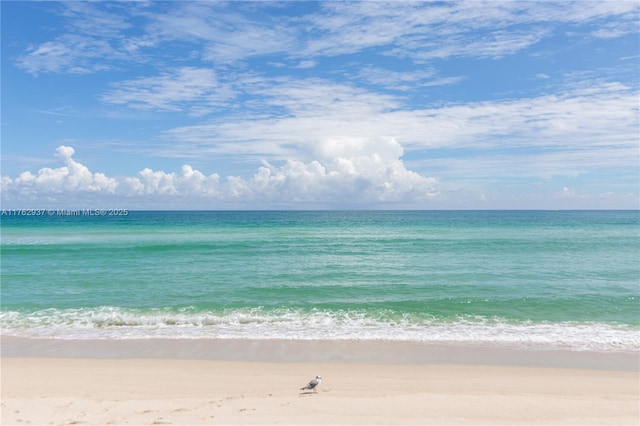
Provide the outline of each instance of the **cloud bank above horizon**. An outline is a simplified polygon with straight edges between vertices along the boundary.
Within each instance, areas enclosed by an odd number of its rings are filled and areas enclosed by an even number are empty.
[[[312,208],[639,208],[639,131],[638,3],[626,1],[604,2],[498,2],[297,2],[293,3],[143,2],[102,3],[60,2],[3,4],[3,131],[1,196],[3,208],[41,207],[54,208],[120,207],[145,209]],[[19,23],[31,16],[37,29],[28,33]]]
[[[102,173],[94,173],[73,158],[75,151],[71,146],[58,146],[56,155],[64,165],[57,168],[42,168],[35,174],[29,171],[24,172],[14,179],[2,177],[2,192],[8,198],[15,197],[30,205],[38,201],[41,194],[47,194],[53,203],[45,203],[50,206],[64,200],[64,205],[79,208],[90,199],[94,204],[97,195],[109,203],[125,204],[140,208],[147,206],[161,208],[164,203],[190,203],[195,208],[217,208],[231,205],[236,207],[250,205],[271,207],[296,203],[323,208],[337,208],[343,205],[346,196],[352,202],[364,205],[380,202],[402,203],[428,200],[436,196],[435,180],[407,170],[400,159],[403,148],[393,139],[351,141],[347,144],[337,142],[323,147],[325,161],[314,160],[308,163],[289,159],[283,166],[275,167],[265,161],[255,174],[247,179],[231,175],[224,180],[217,174],[206,175],[185,164],[178,173],[143,169],[134,176],[120,178],[108,177]]]

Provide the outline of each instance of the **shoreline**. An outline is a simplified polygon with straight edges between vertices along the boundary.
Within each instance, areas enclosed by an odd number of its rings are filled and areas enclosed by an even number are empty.
[[[618,371],[640,371],[640,352],[600,352],[545,349],[529,349],[495,346],[450,345],[415,342],[348,340],[277,340],[273,339],[257,340],[229,339],[134,339],[112,340],[73,340],[0,336],[0,358],[75,358],[98,359],[180,359],[255,362],[305,363],[316,362],[331,363],[467,365],[509,366],[607,370]]]

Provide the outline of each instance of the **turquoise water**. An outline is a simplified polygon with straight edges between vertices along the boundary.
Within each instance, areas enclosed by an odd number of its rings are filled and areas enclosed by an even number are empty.
[[[3,335],[36,337],[125,339],[129,338],[372,339],[614,351],[640,350],[640,211],[415,211],[149,212],[133,211],[124,216],[45,214],[39,216],[3,215],[1,250],[1,322]]]

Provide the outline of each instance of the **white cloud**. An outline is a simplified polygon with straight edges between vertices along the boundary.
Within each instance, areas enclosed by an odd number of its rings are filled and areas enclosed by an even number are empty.
[[[107,41],[81,35],[65,34],[52,41],[45,42],[37,46],[32,46],[17,60],[17,65],[35,76],[41,72],[48,72],[78,74],[86,74],[111,68],[104,61],[98,60],[107,57],[113,57],[117,55]]]
[[[317,61],[309,60],[303,60],[305,61],[300,61],[296,67],[295,65],[295,68],[302,69],[306,69],[313,68],[317,65]]]
[[[604,145],[613,151],[637,145],[637,91],[618,83],[586,83],[564,93],[527,98],[447,105],[437,108],[411,110],[403,108],[401,99],[374,93],[347,85],[340,85],[314,79],[302,81],[283,81],[268,88],[260,89],[260,98],[257,105],[264,111],[269,111],[266,105],[280,107],[277,115],[234,117],[229,120],[218,120],[199,125],[178,127],[166,132],[165,137],[178,144],[174,147],[184,154],[194,148],[193,156],[207,148],[219,154],[235,155],[250,152],[275,159],[298,158],[314,159],[315,149],[331,140],[368,139],[391,137],[401,142],[406,151],[439,148],[459,149],[463,148],[480,149],[527,147],[531,148],[586,149]]]
[[[120,184],[122,192],[128,196],[170,195],[179,196],[214,196],[218,194],[219,190],[219,176],[216,174],[206,176],[201,172],[197,170],[193,170],[190,165],[184,165],[180,173],[167,173],[163,171],[156,171],[146,168],[139,172],[137,176],[124,178]]]
[[[346,2],[326,2],[322,4],[322,12],[305,17],[323,36],[310,40],[303,53],[310,55],[332,56],[359,52],[370,47],[387,47],[387,54],[423,60],[456,56],[495,58],[513,54],[528,48],[554,32],[549,30],[556,24],[568,23],[591,26],[598,36],[619,36],[637,31],[637,15],[639,8],[637,2],[526,2],[467,1],[463,2]],[[615,31],[608,30],[615,25]]]
[[[193,116],[201,116],[220,106],[223,101],[227,101],[235,96],[232,90],[219,82],[213,70],[204,68],[182,67],[155,77],[149,77],[115,83],[113,89],[102,96],[102,100],[108,103],[124,105],[136,109],[148,109],[162,111],[175,111],[188,110]]]
[[[406,169],[400,158],[403,152],[401,146],[394,140],[385,138],[375,139],[348,139],[327,141],[316,149],[319,159],[307,163],[295,160],[289,160],[281,167],[274,167],[267,163],[250,179],[246,181],[238,178],[232,180],[235,196],[248,195],[253,199],[320,203],[330,203],[337,206],[351,206],[361,204],[376,204],[387,202],[424,202],[437,196],[436,179],[423,176]]]
[[[406,71],[402,72],[376,67],[369,66],[360,70],[358,74],[358,78],[367,83],[381,86],[388,89],[404,91],[415,90],[422,87],[429,87],[456,84],[464,80],[464,76],[442,77],[438,77],[435,69],[430,69],[414,71]]]
[[[87,73],[103,70],[114,66],[106,60],[150,61],[138,52],[142,48],[178,41],[191,43],[198,57],[214,64],[230,64],[261,55],[277,55],[287,58],[298,58],[300,67],[312,67],[319,57],[329,57],[360,52],[375,47],[390,55],[410,58],[419,61],[456,56],[497,58],[521,52],[553,33],[554,25],[566,23],[585,26],[595,37],[610,38],[637,32],[638,3],[633,1],[553,2],[467,2],[321,2],[318,9],[295,17],[263,14],[237,4],[232,7],[222,2],[172,2],[153,10],[140,3],[119,4],[75,2],[65,3],[61,13],[68,23],[55,39],[30,47],[17,61],[18,65],[29,72]],[[277,3],[256,4],[254,9],[282,7]]]
[[[236,28],[232,31],[225,33],[223,37],[218,37],[215,41],[209,42],[207,46],[204,50],[203,59],[215,63],[226,63],[233,62],[253,56],[287,52],[297,43],[296,39],[292,36],[292,29],[287,27],[277,26],[273,28],[269,26],[262,26],[244,25]]]
[[[131,27],[126,13],[112,13],[114,7],[122,11],[117,4],[113,4],[107,10],[97,7],[97,4],[88,2],[67,2],[59,4],[62,10],[61,14],[66,17],[71,31],[82,34],[95,36],[116,37],[123,31]]]
[[[161,199],[165,207],[190,208],[215,205],[222,206],[237,202],[263,208],[276,205],[294,206],[302,202],[310,202],[316,205],[351,207],[385,202],[406,203],[424,202],[437,196],[436,179],[423,176],[406,169],[401,159],[402,149],[394,139],[334,141],[318,152],[322,158],[308,162],[289,160],[277,167],[266,162],[250,177],[229,176],[223,180],[217,173],[207,175],[185,164],[179,173],[144,169],[135,176],[116,178],[93,172],[73,159],[74,149],[67,146],[58,146],[57,155],[66,165],[56,169],[42,168],[35,174],[27,170],[14,179],[2,177],[2,203],[28,202],[41,206],[71,207],[80,205],[96,193],[102,193],[102,202],[111,201],[141,207],[153,206]]]
[[[89,192],[114,193],[117,185],[116,179],[108,177],[102,173],[93,173],[85,166],[73,160],[74,148],[67,146],[59,146],[56,150],[56,155],[65,165],[58,168],[41,168],[35,175],[27,170],[14,179],[3,178],[3,195],[15,193],[29,195],[70,193]]]
[[[316,148],[330,140],[369,139],[393,135],[394,128],[384,128],[384,124],[374,121],[384,117],[384,113],[402,106],[395,97],[374,93],[355,87],[319,79],[299,80],[285,79],[278,81],[259,79],[252,84],[245,84],[245,90],[250,86],[253,99],[245,104],[251,107],[244,115],[227,116],[204,124],[180,127],[165,132],[165,138],[173,143],[173,151],[191,154],[206,152],[228,155],[253,155],[285,161],[290,158],[302,159],[307,162],[315,158]]]
[[[593,35],[598,38],[608,39],[620,37],[629,34],[637,33],[638,29],[638,22],[628,21],[630,22],[611,22],[592,32]]]
[[[147,14],[149,22],[146,28],[152,38],[163,41],[183,40],[203,45],[201,59],[218,64],[233,63],[254,56],[287,52],[298,47],[295,26],[274,20],[264,22],[259,17],[252,17],[250,13],[241,13],[231,7],[225,7],[225,3],[209,2],[175,2],[171,8],[161,13]]]
[[[132,4],[113,4],[109,7],[101,7],[100,3],[80,2],[67,2],[57,4],[60,14],[65,17],[65,25],[60,28],[60,33],[53,39],[37,45],[31,45],[17,58],[16,64],[35,76],[41,73],[55,73],[86,74],[113,69],[117,67],[112,61],[128,61],[141,59],[135,54],[140,47],[152,45],[146,35],[139,36],[130,32],[132,25],[129,21],[137,6]],[[116,14],[113,9],[119,9]]]
[[[402,46],[396,50],[400,55],[402,51],[406,52],[409,47],[416,52],[410,55],[417,59],[424,60],[437,58],[442,59],[453,57],[465,57],[498,58],[514,54],[535,44],[544,38],[546,31],[540,30],[532,30],[527,32],[509,31],[493,31],[479,37],[472,37],[468,34],[457,36],[453,36],[427,43],[421,42],[422,47],[416,45],[412,46],[406,45]]]

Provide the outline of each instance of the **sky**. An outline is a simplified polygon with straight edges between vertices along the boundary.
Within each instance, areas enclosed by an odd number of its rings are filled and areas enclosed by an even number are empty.
[[[640,2],[632,1],[305,2],[231,2],[159,1],[107,2],[1,1],[1,76],[1,208],[256,209],[640,209]]]

